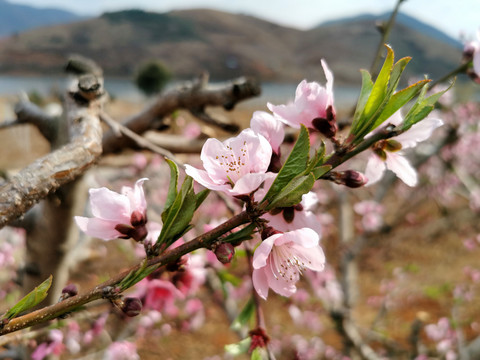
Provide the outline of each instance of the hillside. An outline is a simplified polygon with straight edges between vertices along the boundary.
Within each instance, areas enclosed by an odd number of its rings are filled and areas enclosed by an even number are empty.
[[[104,14],[100,17],[64,25],[57,25],[29,31],[4,39],[0,39],[0,73],[60,73],[68,54],[79,53],[92,58],[101,64],[107,75],[131,76],[140,62],[153,58],[160,59],[169,67],[177,78],[190,78],[205,70],[209,71],[213,79],[223,79],[243,75],[253,75],[268,81],[297,81],[305,78],[321,80],[323,75],[320,66],[320,59],[325,58],[332,68],[339,83],[349,84],[360,81],[358,67],[368,68],[380,37],[374,26],[375,18],[362,18],[322,25],[306,32],[285,27],[250,16],[234,14],[211,10],[198,9],[171,12],[162,14],[133,10]],[[409,75],[421,76],[426,73],[435,78],[456,66],[461,55],[461,50],[442,40],[400,23],[395,30],[391,42],[398,56],[412,55],[414,59],[408,69]]]
[[[42,9],[30,6],[14,4],[4,0],[0,0],[0,37],[12,35],[16,33],[43,26],[65,23],[69,23],[84,18],[67,11],[51,8],[46,8]]]

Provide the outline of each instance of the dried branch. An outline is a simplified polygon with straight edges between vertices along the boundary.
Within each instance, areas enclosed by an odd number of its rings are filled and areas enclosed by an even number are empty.
[[[125,136],[136,142],[135,143],[139,146],[146,149],[170,159],[174,161],[178,166],[183,168],[184,164],[179,160],[175,156],[173,153],[152,143],[147,139],[137,134],[128,128],[119,123],[114,120],[106,113],[102,112],[100,115],[100,119],[108,124],[113,131],[117,132],[117,136]]]
[[[92,101],[88,106],[69,96],[66,100],[66,118],[70,131],[69,135],[70,141],[64,146],[35,161],[15,175],[0,187],[0,228],[22,215],[37,202],[56,190],[61,186],[70,182],[82,174],[90,166],[95,162],[102,152],[101,141],[102,132],[98,115],[100,104],[100,100]]]
[[[17,116],[17,124],[31,124],[37,127],[40,132],[50,144],[54,142],[58,133],[59,119],[48,114],[42,109],[30,101],[25,97],[20,100],[15,106],[14,110]]]
[[[148,140],[149,142],[174,153],[194,154],[198,154],[201,150],[206,140],[207,139],[189,139],[185,137],[180,135],[159,133],[159,132],[150,131],[144,134],[144,138]],[[221,139],[218,140],[222,141]]]
[[[249,98],[260,94],[260,88],[258,83],[254,79],[242,77],[227,83],[216,86],[198,86],[196,82],[169,91],[158,97],[156,102],[139,114],[132,117],[123,122],[123,125],[138,134],[142,134],[148,130],[156,128],[163,123],[163,118],[169,115],[176,110],[181,109],[192,111],[210,106],[222,106],[227,110],[232,110],[237,103]],[[132,140],[125,136],[118,138],[112,130],[104,134],[103,145],[104,153],[109,153],[118,151],[124,148],[136,145]]]

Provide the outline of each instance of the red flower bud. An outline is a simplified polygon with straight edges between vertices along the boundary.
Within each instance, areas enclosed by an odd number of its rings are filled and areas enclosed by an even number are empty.
[[[140,299],[135,297],[125,297],[127,298],[119,299],[115,300],[114,303],[125,315],[129,317],[133,317],[139,315],[142,309],[142,303]]]
[[[227,264],[231,262],[235,253],[235,250],[233,245],[229,243],[221,243],[216,247],[214,252],[218,260],[223,264]]]
[[[366,184],[368,180],[367,179],[362,173],[352,170],[348,170],[340,173],[340,181],[339,183],[352,188],[357,188],[362,186]]]

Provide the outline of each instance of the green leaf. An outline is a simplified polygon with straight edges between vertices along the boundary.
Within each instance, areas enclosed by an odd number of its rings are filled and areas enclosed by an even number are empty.
[[[384,108],[382,112],[373,125],[372,130],[373,130],[379,126],[390,117],[397,111],[415,97],[419,94],[422,89],[430,80],[425,79],[418,82],[392,95],[389,101]]]
[[[255,304],[253,300],[253,298],[250,298],[239,314],[233,322],[230,327],[232,330],[237,331],[241,330],[245,325],[247,325],[250,320],[254,314],[255,312]]]
[[[227,345],[226,344],[224,348],[227,353],[231,355],[236,356],[247,353],[250,347],[251,343],[251,339],[252,338],[248,337],[244,339],[237,343]]]
[[[310,174],[297,177],[291,180],[284,188],[271,202],[267,207],[266,210],[270,210],[274,208],[283,207],[289,207],[297,204],[301,202],[303,194],[309,193],[315,182],[315,177],[311,172]]]
[[[208,189],[204,189],[195,195],[196,201],[195,209],[196,211],[199,207],[208,196],[210,192],[210,190]]]
[[[162,214],[162,220],[164,223],[165,219],[163,217],[167,212],[173,203],[177,195],[178,179],[179,174],[177,165],[171,160],[167,158],[165,158],[166,161],[170,168],[170,181],[167,196],[164,207],[164,211]]]
[[[390,78],[392,71],[393,64],[394,58],[394,52],[390,46],[386,45],[387,49],[387,55],[385,61],[379,74],[373,86],[371,93],[365,106],[364,113],[364,117],[367,119],[371,119],[373,115],[377,112],[379,108],[384,101],[385,96],[387,92]]]
[[[226,282],[230,283],[234,286],[236,287],[240,285],[242,283],[242,279],[234,275],[228,271],[226,270],[219,270],[218,273],[219,278],[222,283],[226,283]]]
[[[136,270],[132,270],[118,285],[122,292],[123,291],[131,287],[149,275],[156,270],[160,266],[156,265],[148,266],[148,263],[146,259],[144,259],[140,268]]]
[[[311,172],[312,172],[313,168],[320,166],[325,162],[325,157],[326,149],[325,144],[322,140],[320,146],[317,150],[316,148],[315,154],[310,160],[307,167],[303,173],[305,175]]]
[[[324,166],[316,167],[312,172],[314,176],[316,180],[317,179],[318,179],[324,175],[332,169],[332,166],[330,165],[322,165]]]
[[[9,320],[15,317],[19,314],[34,307],[46,298],[48,294],[48,291],[51,286],[53,277],[50,274],[49,278],[36,287],[9,310],[5,313],[4,318],[9,319]]]
[[[256,229],[256,224],[252,223],[247,226],[222,238],[222,242],[239,242],[252,239],[252,235]]]
[[[181,188],[170,207],[162,213],[163,226],[160,234],[157,240],[157,247],[161,244],[166,244],[168,246],[185,233],[186,228],[188,227],[196,208],[197,199],[193,190],[193,179],[189,176],[187,176],[184,181]]]
[[[361,116],[364,112],[365,106],[371,93],[373,86],[373,82],[372,82],[370,73],[366,70],[361,70],[362,80],[362,85],[359,98],[358,99],[356,109],[354,115],[350,133],[353,134],[356,132],[361,125],[360,122]]]
[[[453,81],[450,86],[446,89],[430,96],[425,99],[425,95],[428,89],[428,86],[424,86],[416,102],[412,107],[405,117],[404,121],[401,127],[401,130],[405,131],[415,124],[422,120],[433,110],[436,103],[440,97],[454,85]]]
[[[307,128],[303,125],[301,125],[300,133],[295,145],[285,163],[276,177],[272,185],[262,201],[263,202],[269,202],[280,193],[285,186],[294,178],[305,171],[309,157],[310,145],[310,141]]]
[[[260,347],[256,347],[252,352],[251,356],[251,360],[268,360],[269,358],[269,356],[266,348]]]

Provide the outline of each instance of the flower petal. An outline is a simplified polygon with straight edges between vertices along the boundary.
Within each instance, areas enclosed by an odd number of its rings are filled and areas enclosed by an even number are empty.
[[[260,297],[266,300],[268,296],[269,288],[269,286],[268,279],[264,270],[265,269],[254,269],[252,274],[252,278],[253,286],[256,291]]]
[[[92,213],[95,217],[108,220],[117,220],[117,223],[129,223],[131,211],[129,199],[124,195],[117,193],[106,188],[102,187],[103,188],[91,189],[89,190],[90,198],[90,202]]]
[[[234,196],[248,194],[256,190],[262,183],[266,178],[265,174],[259,173],[250,173],[252,174],[247,174],[238,180],[233,188],[227,190],[228,194]]]
[[[99,238],[105,240],[109,240],[116,239],[122,235],[114,228],[118,224],[116,221],[99,219],[97,218],[89,218],[78,216],[74,217],[76,223],[79,228],[89,236]]]
[[[201,170],[189,165],[185,165],[185,170],[186,174],[192,177],[196,181],[206,188],[213,190],[220,190],[224,191],[227,189],[231,188],[230,185],[218,184],[212,180],[208,174],[205,170]]]
[[[403,133],[395,137],[394,140],[398,141],[402,144],[402,148],[407,148],[414,147],[417,143],[425,140],[429,138],[435,129],[443,125],[443,121],[439,119],[433,118],[427,118],[413,125],[410,129]]]
[[[365,175],[368,180],[367,184],[364,186],[369,186],[377,182],[381,179],[386,168],[385,164],[379,156],[374,153],[372,153],[369,158],[366,167],[365,171]]]
[[[255,132],[259,134],[264,136],[269,142],[274,152],[278,154],[280,146],[283,142],[285,133],[283,123],[270,114],[266,112],[262,111],[254,111],[250,124],[251,129]]]
[[[417,174],[415,169],[411,165],[407,159],[400,153],[388,153],[386,164],[387,168],[392,171],[406,184],[411,187],[416,186],[417,182]]]
[[[282,236],[284,234],[275,234],[262,241],[255,251],[253,258],[252,264],[254,269],[258,269],[264,267],[267,263],[267,259],[272,249],[275,240]]]

